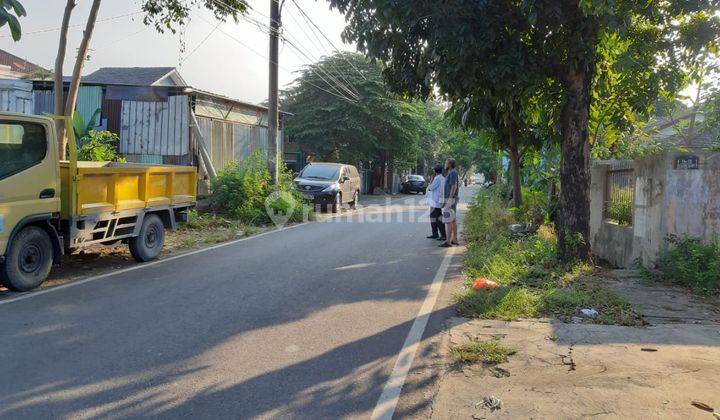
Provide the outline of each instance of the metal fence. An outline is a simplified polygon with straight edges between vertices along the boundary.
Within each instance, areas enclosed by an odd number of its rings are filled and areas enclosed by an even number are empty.
[[[635,177],[633,169],[614,169],[607,172],[604,212],[604,218],[621,225],[632,225],[633,219],[633,209],[634,197]]]

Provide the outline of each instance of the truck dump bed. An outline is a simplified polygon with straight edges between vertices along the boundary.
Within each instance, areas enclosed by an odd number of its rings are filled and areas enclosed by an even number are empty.
[[[75,177],[76,182],[73,186],[71,175],[71,165],[67,162],[60,162],[60,169],[63,218],[68,218],[78,215],[86,215],[135,209],[150,208],[160,206],[173,206],[194,203],[196,199],[197,177],[196,167],[163,165],[150,165],[110,162],[88,162],[78,161]]]

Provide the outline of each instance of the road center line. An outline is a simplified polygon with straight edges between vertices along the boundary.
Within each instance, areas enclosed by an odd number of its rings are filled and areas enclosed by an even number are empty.
[[[370,419],[377,420],[391,420],[393,416],[399,400],[400,395],[423,335],[430,316],[438,297],[451,260],[457,248],[448,248],[438,269],[425,299],[414,321],[401,350],[397,357],[393,370],[373,411]]]

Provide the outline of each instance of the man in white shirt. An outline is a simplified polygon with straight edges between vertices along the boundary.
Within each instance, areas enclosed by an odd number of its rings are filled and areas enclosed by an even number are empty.
[[[444,195],[445,179],[442,173],[443,169],[441,165],[437,164],[433,166],[434,174],[433,178],[427,189],[429,193],[428,198],[428,202],[430,206],[430,217],[432,232],[428,239],[436,239],[444,241],[446,240],[445,224],[441,220]]]

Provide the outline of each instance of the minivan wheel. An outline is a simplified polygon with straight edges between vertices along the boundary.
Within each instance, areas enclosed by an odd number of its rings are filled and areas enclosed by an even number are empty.
[[[137,262],[145,262],[150,261],[158,257],[164,245],[164,226],[160,218],[154,214],[145,215],[138,237],[134,237],[129,240],[129,248],[132,255]]]
[[[10,290],[23,292],[31,290],[39,286],[48,276],[52,267],[53,257],[53,251],[51,239],[47,232],[38,226],[28,226],[21,231],[10,245],[5,263],[0,268],[0,282]]]
[[[342,205],[342,198],[341,193],[337,193],[335,197],[335,200],[333,204],[331,209],[332,213],[337,213],[340,209]]]
[[[350,204],[350,208],[353,209],[357,209],[359,202],[359,194],[356,190],[353,197],[353,199]]]

